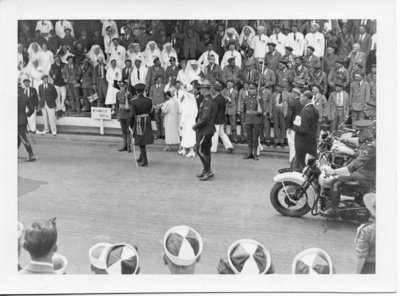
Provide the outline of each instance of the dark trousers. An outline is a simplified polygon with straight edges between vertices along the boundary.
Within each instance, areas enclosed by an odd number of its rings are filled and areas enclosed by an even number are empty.
[[[228,120],[230,125],[231,131],[231,140],[235,142],[237,141],[237,128],[236,119],[236,115],[226,115],[227,119],[227,122]]]
[[[338,126],[342,124],[344,121],[345,120],[344,111],[342,107],[336,107],[336,112],[334,115],[334,116],[330,122],[330,131],[332,132],[336,130],[337,130]]]
[[[211,151],[212,141],[211,141],[213,134],[199,135],[198,133],[196,136],[196,140],[195,151],[196,153],[199,157],[203,165],[203,172],[210,172],[211,164]]]
[[[96,90],[98,95],[97,106],[98,107],[103,107],[104,105],[105,99],[107,92],[108,84],[106,80],[104,79],[98,79],[97,81]]]
[[[26,125],[25,124],[21,125],[18,125],[18,149],[22,140],[22,142],[25,147],[25,148],[29,155],[33,155],[33,151],[30,143],[27,138],[26,133]]]
[[[352,116],[351,114],[352,120],[352,127],[354,130],[355,126],[355,121],[357,121],[363,119],[364,119],[364,111],[362,110],[363,111],[358,111],[352,110]]]
[[[265,143],[271,143],[271,120],[269,116],[265,116],[264,118],[263,116],[263,123],[261,137],[262,137],[262,141],[265,141]]]
[[[285,135],[285,121],[283,111],[283,107],[277,106],[276,105],[273,112],[274,130],[274,142],[277,144],[282,144],[284,143]]]
[[[123,146],[128,148],[129,149],[130,149],[131,141],[131,137],[129,129],[132,123],[132,118],[127,118],[129,119],[119,119],[122,133],[123,142]]]
[[[163,117],[161,109],[154,113],[155,123],[156,121],[157,133],[157,137],[161,137],[164,136],[163,123]]]
[[[252,149],[257,149],[258,145],[258,139],[261,133],[261,125],[259,124],[246,124],[246,126],[247,142],[249,147],[252,147]]]
[[[73,83],[67,83],[66,87],[67,89],[67,96],[69,100],[71,108],[71,111],[75,111],[80,112],[80,107],[81,109],[79,98],[79,88],[75,87],[74,87]]]
[[[92,95],[93,93],[93,89],[91,88],[82,88],[83,96],[83,104],[86,109],[86,110],[90,110],[90,103],[88,99],[88,97]]]
[[[368,178],[367,178],[362,174],[358,172],[354,172],[349,176],[338,176],[337,179],[332,182],[331,187],[332,194],[330,199],[332,208],[333,207],[338,207],[340,202],[342,188],[345,186],[346,182],[352,182],[359,181],[361,185],[369,186],[368,185],[370,181]]]
[[[141,145],[139,146],[140,150],[140,155],[138,161],[139,162],[141,162],[146,165],[148,164],[147,156],[146,147],[145,145]]]

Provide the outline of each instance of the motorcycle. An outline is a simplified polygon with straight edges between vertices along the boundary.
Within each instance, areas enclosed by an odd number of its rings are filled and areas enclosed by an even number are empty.
[[[279,174],[274,177],[275,184],[271,190],[270,195],[270,200],[274,208],[280,213],[285,216],[296,217],[301,217],[305,215],[309,212],[314,216],[320,215],[327,207],[327,201],[329,200],[331,175],[334,171],[329,165],[321,165],[319,160],[307,153],[306,158],[306,166],[301,174],[290,169],[284,169],[278,170]],[[364,223],[368,221],[370,217],[370,213],[363,203],[363,196],[369,192],[374,191],[374,187],[368,187],[357,182],[347,182],[343,188],[341,195],[341,201],[339,205],[338,214],[341,220],[353,221]]]

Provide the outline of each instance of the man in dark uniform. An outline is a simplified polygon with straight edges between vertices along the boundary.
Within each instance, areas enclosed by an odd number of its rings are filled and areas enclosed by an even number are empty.
[[[294,142],[295,146],[295,156],[293,170],[301,172],[305,165],[305,157],[307,153],[308,153],[316,157],[317,155],[317,144],[316,133],[319,115],[318,111],[312,103],[312,99],[313,95],[310,91],[306,91],[300,98],[300,103],[304,106],[301,112],[300,111],[300,116],[296,118],[293,124],[292,128],[295,132],[295,138]]]
[[[35,161],[38,157],[34,156],[33,151],[31,145],[26,136],[26,131],[28,120],[27,122],[27,117],[29,117],[34,111],[34,106],[29,102],[22,89],[19,89],[18,92],[18,149],[22,140],[22,142],[29,155],[27,161]],[[27,114],[26,109],[28,109],[28,113]]]
[[[264,111],[264,103],[259,95],[257,97],[257,87],[256,82],[250,82],[249,85],[248,94],[241,103],[241,113],[243,114],[247,137],[249,154],[243,159],[251,159],[258,160],[257,153],[258,143],[258,139],[261,133],[262,115]]]
[[[328,205],[327,209],[321,214],[328,217],[336,217],[338,213],[338,209],[340,201],[342,188],[346,185],[347,182],[357,182],[361,185],[367,187],[374,187],[376,180],[376,143],[375,141],[376,127],[374,122],[369,120],[359,120],[354,123],[356,128],[361,131],[358,136],[358,140],[361,145],[356,158],[351,163],[346,166],[335,170],[335,173],[339,176],[335,176],[331,182],[331,195],[330,206]]]
[[[148,163],[146,151],[146,145],[154,144],[154,137],[152,129],[150,117],[149,115],[152,111],[153,107],[151,99],[144,96],[144,92],[146,85],[141,83],[137,83],[134,87],[138,96],[134,100],[133,98],[131,105],[133,120],[133,126],[135,141],[135,145],[140,147],[140,157],[136,160],[140,166],[147,167]]]
[[[211,147],[212,145],[211,140],[216,130],[215,127],[216,107],[210,92],[211,85],[209,81],[203,80],[198,87],[203,98],[200,106],[198,118],[196,123],[193,127],[193,130],[196,131],[196,141],[195,150],[199,157],[203,165],[203,171],[199,174],[197,176],[200,180],[204,181],[214,176],[214,172],[211,171]]]
[[[123,146],[117,150],[121,152],[126,150],[128,153],[132,152],[131,143],[131,137],[129,129],[132,125],[132,111],[131,106],[132,100],[132,96],[128,89],[128,83],[124,81],[121,81],[118,83],[120,91],[116,93],[117,109],[117,118],[120,123],[122,132],[123,142]]]

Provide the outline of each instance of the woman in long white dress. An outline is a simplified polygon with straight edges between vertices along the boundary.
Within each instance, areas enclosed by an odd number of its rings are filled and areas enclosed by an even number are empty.
[[[116,95],[118,91],[118,89],[114,87],[114,80],[118,81],[123,78],[122,77],[122,73],[121,69],[117,66],[116,59],[112,59],[110,62],[110,66],[107,70],[106,75],[106,79],[108,83],[108,87],[105,101],[105,105],[111,105],[112,113],[113,114],[115,113]]]
[[[91,62],[94,68],[98,63],[98,58],[101,57],[102,57],[104,62],[106,59],[105,60],[105,56],[103,51],[98,44],[92,46],[88,54]]]
[[[143,52],[146,66],[149,68],[155,64],[153,62],[156,57],[160,58],[161,56],[161,52],[157,45],[155,41],[149,41],[146,46],[146,48]]]
[[[181,146],[183,147],[185,156],[188,157],[195,157],[194,146],[196,142],[196,132],[191,128],[195,125],[198,112],[197,102],[193,94],[189,92],[185,91],[180,99],[181,101],[182,118],[181,119],[180,126],[182,137]],[[186,153],[189,148],[189,151],[186,155]]]
[[[165,140],[166,146],[162,151],[169,151],[171,145],[176,145],[180,143],[179,129],[178,102],[174,97],[175,93],[175,88],[171,86],[167,92],[167,100],[162,104],[161,109],[164,116]]]
[[[40,58],[41,48],[39,44],[35,42],[34,42],[30,44],[27,51],[29,56],[29,61],[33,61],[35,59],[39,60]]]
[[[243,27],[243,28],[239,37],[239,41],[240,47],[243,51],[244,50],[247,48],[252,47],[254,37],[256,34],[255,35],[255,31],[252,27],[248,26]]]
[[[189,67],[187,61],[183,60],[182,62],[181,60],[181,71],[180,69],[177,75],[177,81],[180,81],[181,85],[181,87],[185,90],[189,91],[192,90],[192,84],[191,86],[192,79],[194,76],[195,75],[193,70],[190,65]]]
[[[197,60],[189,60],[188,63],[188,68],[189,66],[191,70],[192,69],[191,77],[190,80],[191,82],[195,80],[199,81],[201,80],[200,73],[202,72],[201,68],[200,68]]]
[[[39,63],[39,59],[35,58],[33,60],[29,62],[24,71],[31,79],[31,86],[35,88],[38,94],[39,90],[39,85],[42,84],[42,77],[45,73],[42,67]]]
[[[161,53],[161,57],[160,59],[162,67],[165,69],[169,66],[170,66],[170,62],[169,61],[171,57],[175,57],[177,63],[178,63],[178,59],[176,51],[172,46],[172,43],[168,42],[163,45],[163,49]]]
[[[44,73],[48,75],[52,64],[54,63],[54,56],[52,52],[47,49],[47,45],[45,42],[42,46],[42,50],[39,55],[39,64],[42,66]]]

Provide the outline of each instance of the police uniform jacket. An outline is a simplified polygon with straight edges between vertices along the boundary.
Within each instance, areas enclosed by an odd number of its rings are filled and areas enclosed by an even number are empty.
[[[154,137],[152,129],[151,120],[149,116],[152,110],[153,105],[151,99],[146,97],[145,98],[143,94],[139,94],[136,98],[132,100],[131,104],[132,114],[134,118],[134,127],[135,145],[148,145],[154,143]]]
[[[295,132],[295,149],[296,153],[299,157],[299,161],[304,162],[304,158],[307,153],[316,156],[317,150],[317,141],[316,136],[317,126],[319,115],[318,111],[312,103],[305,105],[300,113],[301,121],[300,126],[293,124],[293,129]]]
[[[127,92],[118,91],[116,95],[117,111],[117,118],[120,119],[127,119],[132,118],[132,108],[131,110],[132,97],[131,93]]]
[[[202,102],[201,102],[197,121],[193,128],[197,133],[197,135],[205,135],[209,134],[213,135],[216,131],[215,126],[215,120],[217,112],[217,108],[214,99],[212,99],[211,95],[206,95],[205,97],[204,95]]]
[[[357,156],[347,167],[350,173],[358,172],[364,176],[368,181],[375,182],[376,164],[376,143],[373,141],[368,141],[362,145],[359,149]]]
[[[27,122],[27,117],[29,117],[34,111],[34,105],[28,99],[26,95],[25,96],[22,90],[20,90],[18,94],[18,125],[26,125],[28,121]],[[26,112],[26,108],[28,108],[28,112]]]
[[[262,114],[265,110],[265,108],[262,100],[260,96],[258,98],[256,94],[252,95],[248,94],[250,95],[245,96],[243,102],[242,100],[241,112],[243,112],[245,121],[244,123],[247,124],[254,124],[261,125],[262,121]],[[258,111],[260,111],[258,107],[259,105],[261,108],[261,113]]]

